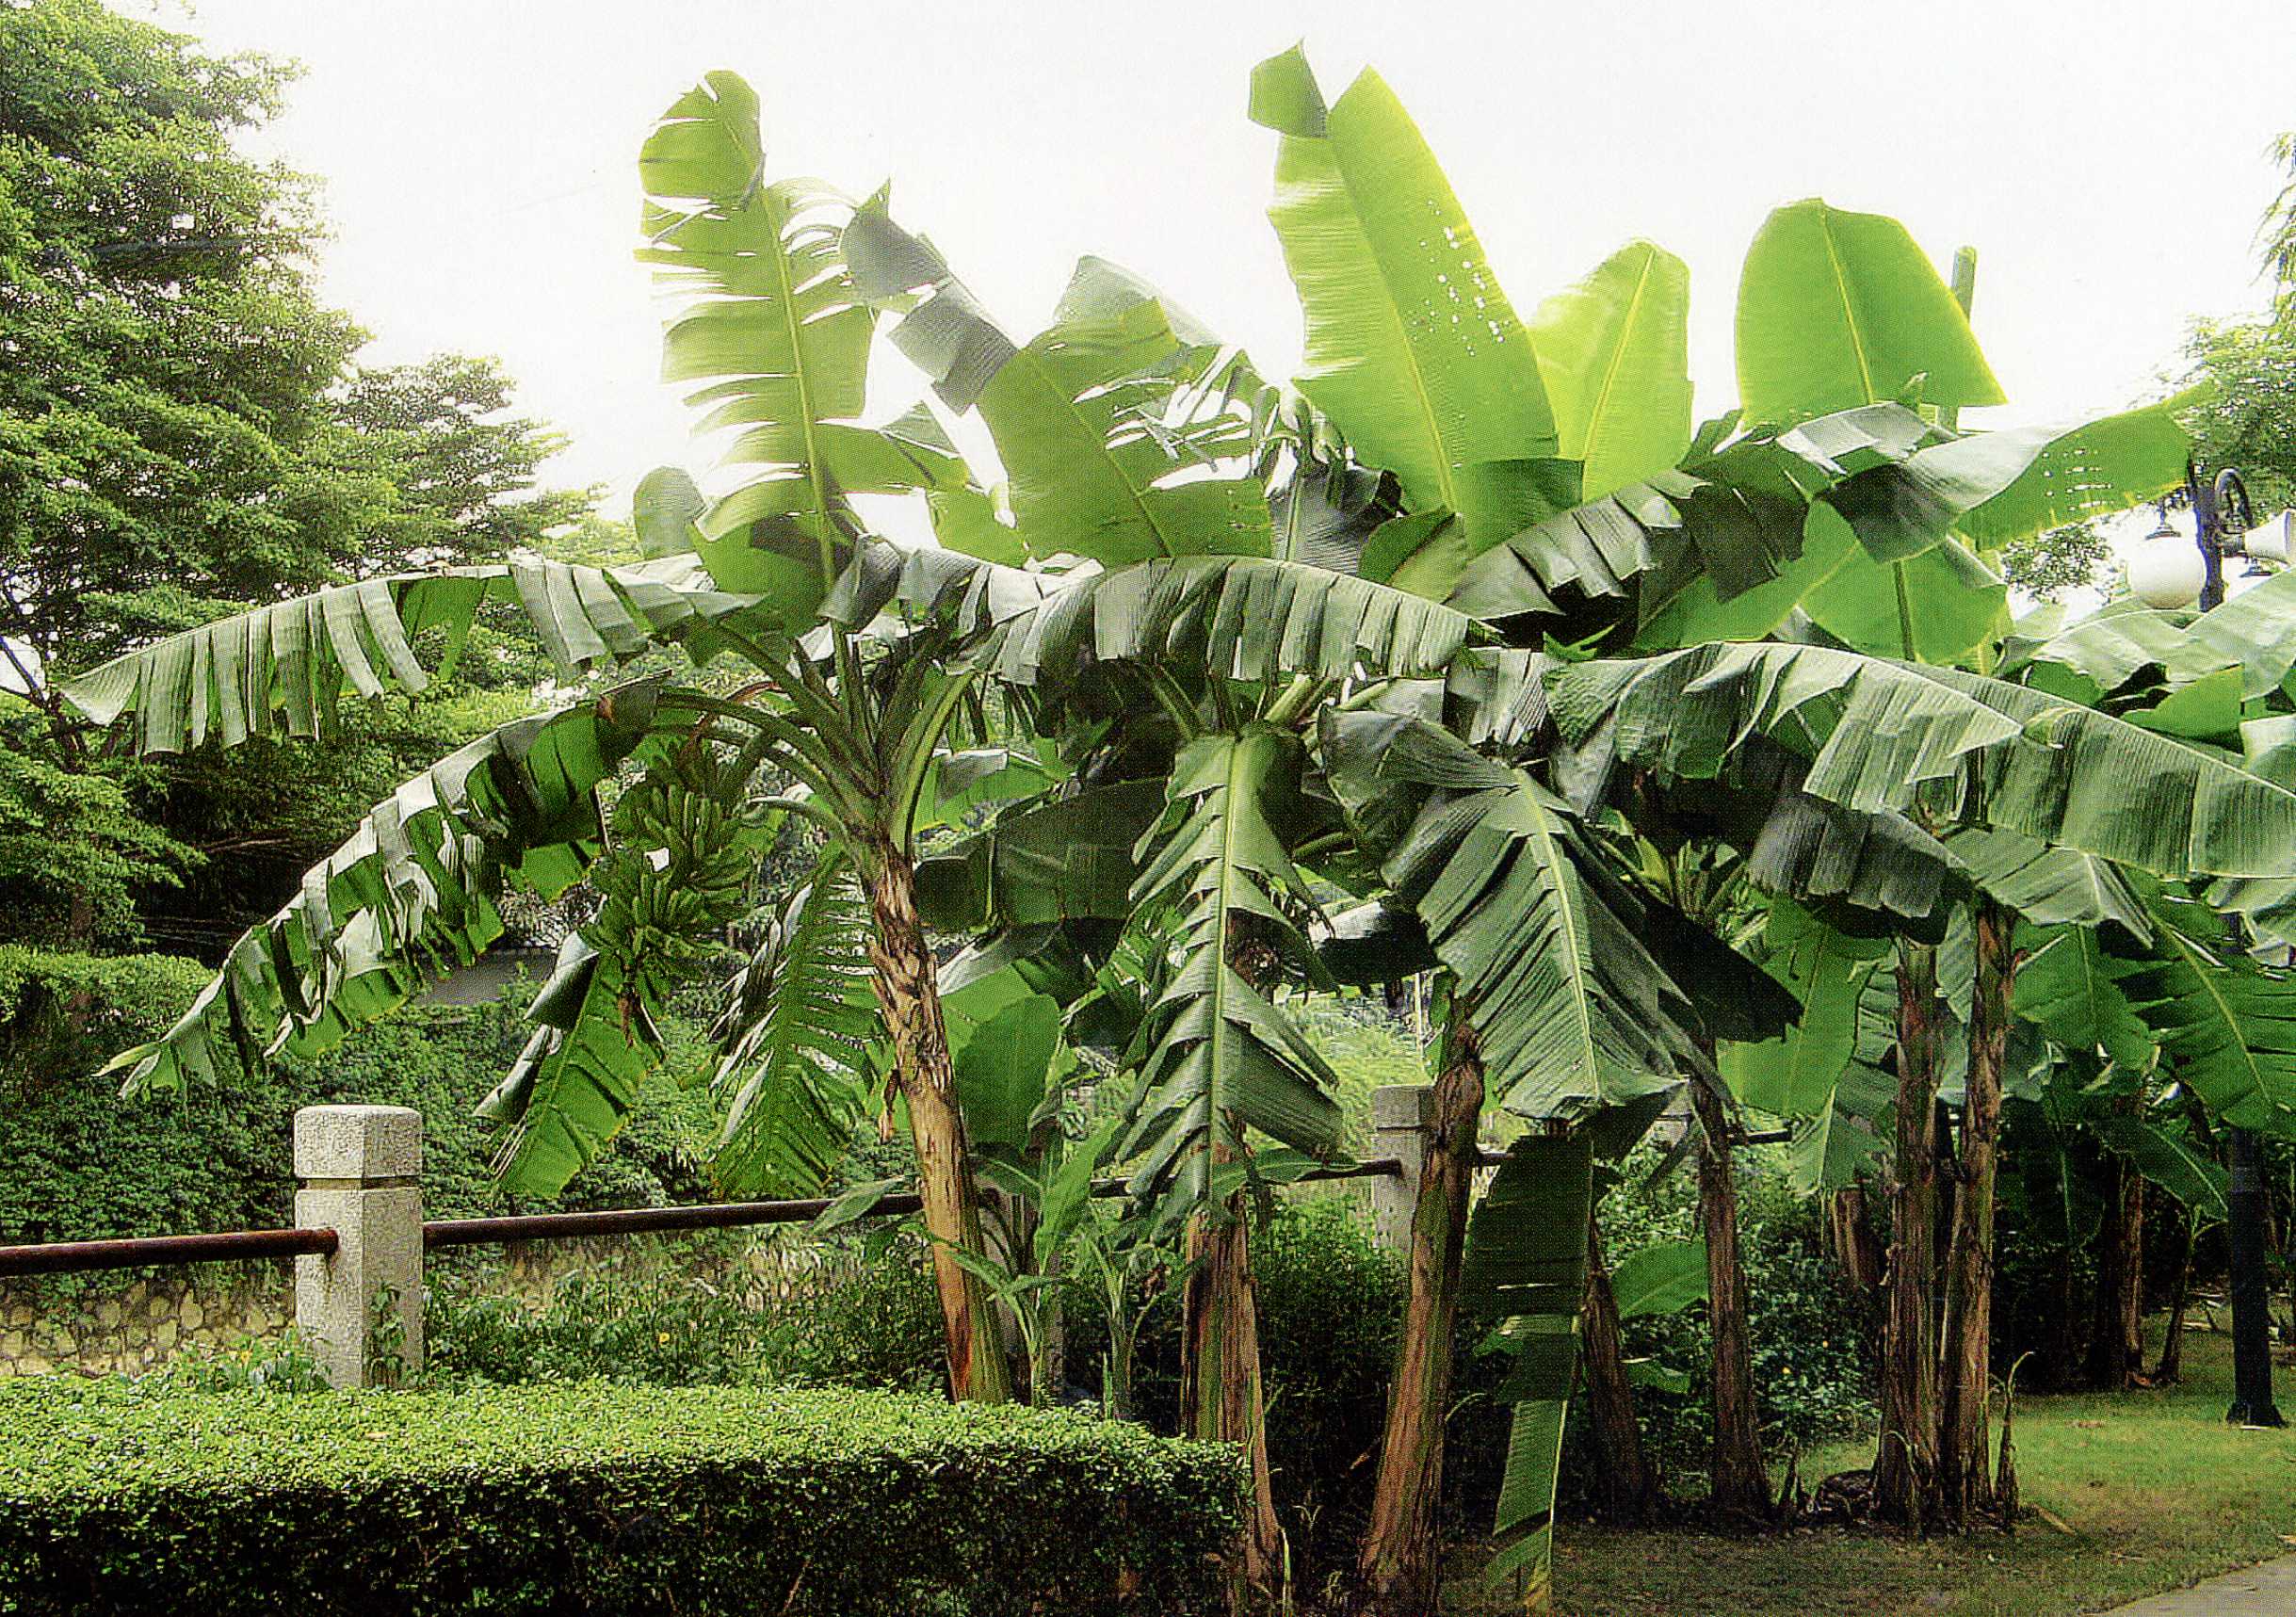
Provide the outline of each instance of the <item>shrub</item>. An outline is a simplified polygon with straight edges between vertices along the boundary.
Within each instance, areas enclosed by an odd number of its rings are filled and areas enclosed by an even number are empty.
[[[760,1321],[734,1301],[700,1280],[672,1271],[629,1272],[586,1268],[560,1278],[544,1308],[535,1309],[514,1295],[471,1288],[458,1277],[445,1276],[428,1287],[426,1301],[427,1369],[435,1379],[508,1384],[594,1379],[677,1386],[728,1384],[751,1379],[760,1360]]]
[[[1323,1195],[1278,1204],[1269,1219],[1253,1229],[1253,1250],[1272,1480],[1296,1574],[1313,1586],[1341,1564],[1366,1522],[1405,1294],[1401,1262],[1376,1247],[1362,1201],[1349,1195]],[[1469,1529],[1488,1523],[1509,1431],[1507,1411],[1494,1399],[1504,1361],[1473,1354],[1480,1330],[1463,1324],[1457,1342],[1445,1488],[1451,1520]],[[1170,1431],[1178,1417],[1180,1349],[1178,1309],[1169,1294],[1156,1299],[1140,1342],[1135,1388],[1138,1414],[1152,1426]],[[1095,1388],[1107,1334],[1089,1287],[1075,1284],[1066,1296],[1070,1377]]]
[[[1794,1192],[1768,1152],[1740,1153],[1740,1236],[1749,1286],[1753,1383],[1765,1442],[1777,1453],[1868,1429],[1873,1420],[1871,1348],[1860,1311],[1849,1302],[1839,1272],[1820,1253],[1821,1203]],[[1681,1392],[1648,1384],[1635,1388],[1637,1412],[1651,1456],[1673,1487],[1706,1476],[1714,1429],[1708,1378],[1712,1339],[1705,1309],[1698,1305],[1676,1315],[1626,1320],[1621,1335],[1628,1358],[1647,1360],[1652,1371],[1683,1386]],[[1696,1234],[1695,1177],[1685,1169],[1641,1191],[1662,1154],[1647,1143],[1624,1164],[1624,1186],[1604,1197],[1599,1211],[1607,1259],[1613,1268],[1641,1246]],[[1573,1422],[1566,1436],[1565,1488],[1576,1493],[1591,1459],[1584,1422]]]
[[[1219,1605],[1216,1556],[1237,1522],[1241,1473],[1233,1452],[1075,1415],[818,1389],[629,1389],[595,1383],[517,1389],[281,1397],[153,1393],[131,1383],[0,1385],[0,1611],[45,1614],[357,1612],[788,1613],[788,1617],[1211,1611]]]
[[[487,1286],[485,1275],[440,1274],[428,1289],[426,1325],[431,1380],[507,1383],[592,1379],[683,1386],[762,1380],[932,1393],[943,1387],[942,1319],[922,1241],[903,1235],[863,1252],[861,1241],[832,1239],[819,1269],[795,1277],[787,1291],[752,1309],[700,1276],[671,1268],[579,1269],[561,1279],[542,1306]]]
[[[166,956],[90,957],[0,946],[0,1243],[199,1232],[281,1224],[292,1219],[291,1117],[299,1106],[337,1102],[412,1106],[425,1114],[425,1204],[431,1217],[461,1217],[513,1210],[519,1205],[494,1188],[488,1164],[498,1141],[469,1114],[526,1039],[516,996],[509,1002],[474,1007],[409,1007],[315,1060],[281,1060],[183,1095],[121,1101],[115,1077],[97,1072],[108,1055],[163,1028],[206,980],[205,967]],[[707,1199],[700,1156],[710,1131],[705,1096],[667,1080],[649,1085],[623,1136],[558,1206],[621,1206]],[[52,1298],[125,1286],[135,1275],[117,1271],[31,1282]],[[703,1059],[691,1029],[672,1027],[674,1070],[688,1070]]]

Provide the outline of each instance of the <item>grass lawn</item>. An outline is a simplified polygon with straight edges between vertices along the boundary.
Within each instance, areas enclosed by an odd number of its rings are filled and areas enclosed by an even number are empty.
[[[2060,1617],[2096,1611],[2296,1548],[2296,1431],[2234,1431],[2222,1422],[2231,1385],[2229,1335],[2196,1333],[2187,1340],[2182,1385],[2116,1397],[2020,1398],[2014,1428],[2023,1500],[2060,1521],[2061,1528],[2029,1512],[2014,1535],[1916,1542],[1874,1531],[1829,1527],[1751,1539],[1690,1532],[1613,1530],[1565,1523],[1558,1533],[1557,1609],[1573,1617],[1892,1617],[1898,1613],[2000,1617]],[[1805,1481],[1868,1463],[1870,1445],[1830,1447],[1803,1456]],[[1514,1604],[1463,1584],[1447,1609],[1456,1617],[1494,1617]],[[2296,1419],[2296,1383],[2283,1371],[2278,1391],[2283,1410]]]

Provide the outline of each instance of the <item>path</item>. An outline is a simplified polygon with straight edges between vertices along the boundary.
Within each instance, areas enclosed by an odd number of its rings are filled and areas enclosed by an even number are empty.
[[[2208,1579],[2195,1586],[2154,1596],[2113,1609],[2108,1617],[2286,1617],[2296,1610],[2296,1556],[2286,1557]]]

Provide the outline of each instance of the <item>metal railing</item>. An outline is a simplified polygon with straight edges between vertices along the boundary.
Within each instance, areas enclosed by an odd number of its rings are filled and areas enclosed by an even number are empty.
[[[833,1197],[424,1221],[420,1231],[424,1250],[810,1222],[835,1205]],[[332,1228],[288,1228],[175,1236],[0,1246],[0,1278],[59,1273],[335,1253],[339,1237]],[[1384,1157],[1310,1170],[1292,1182],[1314,1182],[1403,1174],[1401,1158]],[[904,1216],[921,1210],[921,1199],[915,1192],[889,1192],[868,1206],[867,1216]],[[1096,1198],[1125,1194],[1131,1181],[1112,1177],[1093,1183]]]

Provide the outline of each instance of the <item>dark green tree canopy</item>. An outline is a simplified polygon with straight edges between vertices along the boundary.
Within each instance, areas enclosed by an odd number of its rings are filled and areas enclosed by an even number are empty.
[[[277,596],[395,568],[490,559],[538,545],[589,510],[589,493],[534,492],[557,436],[511,412],[510,380],[493,361],[450,355],[387,368],[354,364],[364,333],[318,297],[310,256],[323,228],[309,178],[241,154],[234,139],[277,113],[288,70],[259,56],[216,57],[192,40],[114,14],[93,0],[0,1],[0,938],[118,947],[147,938],[202,950],[279,902],[305,865],[411,766],[498,720],[478,686],[525,689],[548,671],[538,644],[481,633],[446,706],[391,716],[310,769],[274,771],[237,758],[172,778],[100,754],[54,698],[53,683],[118,651]]]

